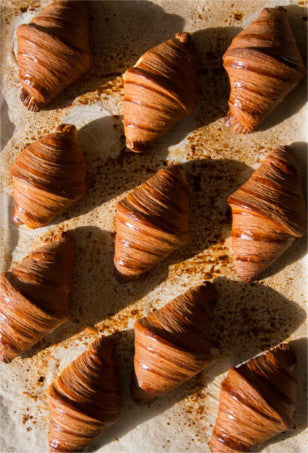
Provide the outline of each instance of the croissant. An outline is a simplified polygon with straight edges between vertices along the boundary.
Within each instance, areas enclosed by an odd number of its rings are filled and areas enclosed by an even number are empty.
[[[163,135],[170,129],[182,118],[193,112],[197,99],[197,70],[194,58],[192,42],[188,33],[180,32],[173,38],[149,50],[139,59],[134,67],[128,69],[124,76],[124,128],[126,139],[126,147],[137,153],[141,153],[151,148],[158,138]]]
[[[48,224],[58,215],[82,197],[86,189],[86,169],[83,154],[77,143],[75,125],[59,125],[55,133],[45,135],[24,149],[19,155],[9,171],[13,177],[14,199],[15,208],[13,214],[13,221],[17,224],[24,224],[30,228],[37,228]]]
[[[297,237],[305,236],[307,222],[305,201],[302,189],[302,184],[300,171],[290,150],[286,147],[280,147],[270,153],[248,181],[227,199],[228,203],[231,207],[233,220],[232,227],[232,245],[236,272],[242,280],[247,281],[255,280],[261,274],[290,246]]]
[[[117,270],[124,279],[136,279],[140,277],[173,252],[187,243],[189,239],[189,205],[188,184],[183,170],[178,166],[169,166],[161,170],[127,196],[117,207],[115,249],[114,263]]]
[[[71,285],[74,256],[74,243],[68,233],[61,233],[45,241],[43,245],[31,253],[10,271],[0,275],[0,360],[9,363],[17,356],[23,353],[68,320],[68,302]]]
[[[22,88],[20,97],[23,104],[31,111],[38,111],[52,100],[66,87],[71,84],[92,66],[92,58],[89,47],[89,16],[87,2],[67,0],[69,1],[55,1],[49,5],[28,24],[22,24],[17,29],[17,43],[18,47],[17,56],[19,71],[19,78]]]
[[[217,293],[215,287],[210,282],[206,282],[201,285],[193,288],[182,294],[160,309],[139,320],[135,324],[135,337],[134,376],[131,390],[133,399],[139,404],[146,404],[158,396],[173,390],[201,371],[211,359],[210,348],[210,335],[212,319],[212,304],[217,300]]]
[[[296,408],[296,401],[297,381],[292,370],[296,360],[295,355],[288,344],[282,344],[274,349],[238,367],[231,369],[222,383],[218,414],[211,440],[211,452],[224,453],[254,451],[268,440],[279,433],[294,428],[293,416]]]
[[[254,131],[298,83],[304,76],[306,72],[291,29],[289,25],[286,10],[281,7],[263,9],[259,17],[244,30],[235,37],[223,57],[223,63],[228,75],[231,89],[229,100],[229,110],[225,123],[237,133],[248,133]]]
[[[101,337],[92,343],[89,348],[60,373],[58,377],[51,383],[48,390],[50,411],[49,420],[49,444],[51,452],[72,452],[81,451],[119,418],[121,405],[121,396],[117,370],[114,357],[114,342],[107,337]]]

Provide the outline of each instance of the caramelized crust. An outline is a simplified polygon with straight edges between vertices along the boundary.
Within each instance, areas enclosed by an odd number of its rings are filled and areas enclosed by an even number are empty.
[[[291,245],[296,238],[304,236],[306,232],[306,205],[302,190],[302,184],[300,171],[290,150],[286,147],[280,147],[270,153],[249,180],[233,194],[227,200],[232,209],[233,222],[232,227],[232,241],[233,255],[236,271],[242,280],[251,281],[257,278]]]
[[[92,343],[89,348],[62,371],[49,387],[49,404],[50,408],[49,423],[49,444],[51,452],[72,452],[81,451],[87,446],[107,428],[118,420],[120,414],[121,396],[116,365],[114,357],[114,345],[112,340],[106,337],[102,337]]]
[[[212,318],[212,306],[218,296],[215,288],[210,282],[206,282],[201,285],[191,289],[173,300],[160,309],[139,320],[135,324],[135,347],[134,368],[135,374],[132,385],[132,396],[138,404],[146,404],[158,396],[171,391],[185,382],[201,371],[211,359],[210,348],[210,337]]]
[[[86,189],[86,169],[83,154],[77,142],[75,125],[63,124],[58,127],[56,132],[43,136],[23,150],[16,159],[10,170],[11,175],[13,176],[14,202],[15,207],[12,220],[17,224],[24,224],[30,228],[37,228],[47,225],[56,217],[82,197]]]
[[[190,114],[194,109],[197,98],[197,71],[193,53],[191,38],[186,32],[176,33],[175,37],[147,51],[138,61],[135,66],[127,70],[124,76],[124,127],[127,147],[138,154],[149,150],[158,138],[164,134],[183,117]]]
[[[43,245],[31,253],[10,271],[0,276],[0,360],[8,363],[27,350],[69,319],[68,308],[69,294],[71,287],[72,272],[74,259],[74,243],[68,233],[64,233],[47,240]]]
[[[119,274],[128,279],[135,279],[140,277],[173,252],[187,243],[189,239],[189,203],[188,186],[184,171],[178,166],[170,166],[161,170],[138,188],[128,195],[117,207],[115,250],[114,264]]]
[[[293,418],[296,407],[296,396],[297,384],[293,369],[296,359],[289,345],[283,344],[274,349],[236,368],[232,368],[222,383],[218,414],[211,441],[211,451],[216,453],[233,452],[255,451],[268,440],[281,432],[292,429],[294,425]]]
[[[18,47],[17,56],[19,71],[19,79],[22,87],[21,96],[22,103],[31,111],[38,111],[51,101],[66,87],[72,83],[92,66],[92,58],[89,47],[89,17],[87,1],[55,1],[49,5],[28,24],[20,25],[17,29],[17,41]]]
[[[263,9],[259,17],[244,30],[235,37],[223,57],[224,66],[227,72],[230,83],[229,111],[225,122],[237,133],[248,133],[254,131],[298,83],[304,76],[306,72],[291,29],[289,25],[286,10],[281,7]]]

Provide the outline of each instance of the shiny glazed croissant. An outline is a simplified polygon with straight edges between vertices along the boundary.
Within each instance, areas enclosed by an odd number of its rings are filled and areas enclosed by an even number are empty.
[[[124,76],[124,128],[126,139],[126,146],[133,151],[139,153],[146,151],[153,146],[157,139],[174,126],[179,120],[193,111],[197,100],[197,69],[193,54],[193,47],[189,33],[179,32],[173,38],[147,51],[138,61],[135,66],[127,70]]]
[[[138,404],[146,404],[158,396],[173,390],[197,374],[211,361],[210,346],[210,336],[212,320],[212,306],[218,296],[215,288],[210,282],[206,282],[201,285],[193,288],[182,294],[160,309],[139,320],[135,324],[135,347],[134,368],[135,374],[131,388],[132,396]]]
[[[15,207],[12,220],[17,224],[24,224],[30,228],[37,228],[48,224],[58,215],[82,197],[86,189],[86,169],[83,154],[77,143],[75,126],[68,124],[63,124],[58,127],[55,133],[45,135],[24,149],[16,159],[10,170],[11,175],[13,176],[14,202]]]
[[[20,25],[17,30],[17,41],[18,47],[17,56],[19,71],[19,79],[22,87],[21,96],[22,103],[31,111],[38,111],[52,100],[66,87],[72,83],[92,66],[92,58],[89,47],[89,16],[87,2],[83,1],[70,1],[55,1],[49,5],[28,24]]]
[[[114,263],[116,268],[120,275],[126,279],[135,279],[140,277],[173,252],[187,243],[189,239],[189,205],[188,184],[183,170],[178,166],[169,166],[161,170],[127,196],[117,207],[115,250]]]
[[[93,342],[90,347],[59,374],[49,387],[49,404],[50,408],[49,421],[49,444],[51,452],[72,452],[81,451],[87,446],[107,428],[119,419],[121,403],[121,396],[117,370],[114,355],[114,345],[112,340],[107,337],[103,337]]]
[[[248,133],[254,131],[300,81],[306,72],[291,29],[289,25],[286,10],[281,7],[263,9],[259,17],[244,30],[235,37],[223,57],[224,66],[228,74],[231,90],[229,101],[229,111],[225,122],[237,133]]]
[[[273,263],[293,242],[297,238],[305,235],[307,222],[305,201],[302,190],[302,184],[300,171],[290,150],[286,147],[280,147],[270,153],[248,181],[234,193],[227,200],[232,209],[233,222],[232,227],[232,240],[233,256],[236,272],[242,280],[251,281],[255,279]]]
[[[236,368],[232,368],[222,383],[218,414],[211,441],[211,451],[214,453],[254,451],[268,440],[281,432],[294,428],[293,416],[296,408],[296,400],[297,382],[292,370],[296,360],[295,356],[288,344],[282,344],[274,349]]]
[[[10,271],[0,275],[0,360],[7,363],[30,348],[53,331],[59,326],[67,321],[69,316],[68,311],[69,294],[71,287],[72,274],[74,258],[74,243],[68,233],[61,233],[45,241],[43,245],[31,253]]]

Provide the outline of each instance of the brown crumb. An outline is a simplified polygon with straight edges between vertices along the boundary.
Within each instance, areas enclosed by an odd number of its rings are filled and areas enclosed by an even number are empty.
[[[234,19],[237,21],[241,21],[243,17],[243,14],[241,13],[233,13]]]

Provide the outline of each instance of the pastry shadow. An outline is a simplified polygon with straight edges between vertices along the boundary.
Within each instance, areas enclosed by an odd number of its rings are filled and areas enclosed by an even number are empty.
[[[87,327],[92,327],[98,324],[100,332],[104,333],[104,325],[112,329],[112,317],[125,308],[139,301],[165,280],[169,272],[169,266],[178,263],[182,266],[182,262],[194,256],[209,247],[224,240],[225,230],[230,229],[231,217],[226,201],[227,196],[231,193],[248,178],[252,170],[246,164],[230,159],[203,159],[183,163],[191,189],[191,238],[189,244],[171,255],[167,259],[160,263],[142,280],[126,283],[119,282],[116,276],[113,262],[114,248],[114,233],[105,231],[97,227],[89,226],[79,227],[71,231],[76,244],[76,257],[74,269],[70,308],[71,319],[29,351],[28,355],[33,355],[44,348],[59,343],[83,330]],[[246,288],[266,288],[262,291],[273,291],[260,284],[247,285],[240,282],[230,282],[237,287]],[[119,327],[119,320],[115,320],[116,328],[125,328],[132,313],[126,311],[124,316],[122,325]],[[137,157],[131,161],[133,166],[142,161]],[[196,263],[188,265],[189,271],[193,272]],[[281,341],[285,338],[278,338],[277,342]],[[198,268],[203,265],[198,263]]]
[[[255,132],[263,132],[270,129],[296,114],[306,103],[307,85],[307,80],[308,79],[304,78],[297,87],[293,89],[275,109],[256,130]]]
[[[263,124],[259,126],[256,132],[261,132],[270,129],[295,114],[305,105],[307,97],[307,77],[304,77],[298,86],[293,90],[287,96],[265,120]],[[287,16],[299,50],[303,59],[305,67],[307,64],[307,28],[306,24],[307,12],[307,7],[295,5],[286,5],[282,6],[287,10]]]
[[[229,88],[226,74],[222,64],[222,56],[231,42],[234,36],[240,32],[242,28],[236,27],[218,27],[216,28],[209,28],[192,33],[198,70],[198,98],[196,108],[192,114],[184,118],[162,137],[157,141],[158,145],[162,144],[167,147],[176,145],[191,133],[197,129],[206,126],[222,117],[227,113],[228,107]],[[153,147],[154,153],[156,146]]]
[[[210,378],[205,384],[206,372],[202,372],[173,391],[154,400],[150,405],[138,406],[132,399],[130,395],[130,382],[133,371],[134,349],[134,332],[132,328],[113,335],[117,348],[117,361],[119,368],[123,402],[120,419],[103,433],[87,450],[92,452],[97,451],[111,442],[121,438],[134,429],[139,425],[147,422],[153,418],[165,412],[179,402],[193,394],[204,389],[207,383],[212,382]],[[217,374],[219,374],[227,370],[227,363],[225,362],[215,367]],[[215,370],[211,370],[211,378],[213,374]],[[137,441],[134,448],[138,447]]]
[[[79,129],[77,137],[80,146],[84,153],[87,171],[87,187],[86,192],[82,199],[73,205],[60,216],[53,221],[53,224],[58,224],[65,220],[85,214],[99,206],[123,193],[136,187],[141,184],[166,164],[166,158],[168,151],[164,146],[156,147],[155,151],[142,154],[135,154],[126,148],[122,120],[122,116],[116,115],[112,115],[99,118],[87,124],[83,127]]]
[[[0,136],[1,141],[0,152],[2,151],[10,139],[13,135],[14,134],[15,126],[10,120],[8,113],[8,105],[2,94],[0,94],[1,116],[0,114],[1,122],[1,130],[2,132]]]
[[[228,26],[226,27],[209,28],[194,32],[192,36],[195,46],[198,64],[199,84],[199,94],[195,117],[196,128],[203,127],[225,116],[228,110],[229,86],[228,78],[224,68],[222,59],[223,55],[231,43],[232,39],[242,30],[240,27],[232,27]]]
[[[297,358],[297,364],[295,370],[298,385],[297,396],[297,408],[294,415],[294,420],[295,426],[292,430],[282,433],[264,445],[263,449],[270,445],[275,444],[289,438],[295,437],[306,429],[308,425],[307,398],[307,365],[308,349],[307,351],[308,342],[307,338],[301,338],[296,340],[291,341],[290,344],[294,350]]]
[[[67,107],[77,97],[94,90],[115,77],[120,75],[133,65],[146,50],[174,36],[176,32],[181,31],[184,25],[184,19],[178,15],[166,13],[162,7],[149,1],[141,0],[106,0],[104,1],[90,1],[90,47],[94,60],[93,64],[89,71],[71,85],[56,99],[46,106],[46,110]],[[152,32],[155,26],[155,33]],[[136,12],[138,7],[138,15]]]
[[[169,266],[172,264],[179,263],[193,257],[213,245],[224,241],[226,234],[231,228],[231,211],[227,203],[227,197],[232,193],[248,179],[253,171],[250,167],[239,161],[232,159],[210,159],[203,159],[193,160],[180,164],[186,173],[187,179],[190,187],[189,191],[190,199],[190,240],[188,244],[175,252],[158,266]]]
[[[229,159],[214,160],[208,159],[188,161],[182,165],[186,173],[190,188],[191,220],[191,238],[189,244],[175,252],[149,272],[142,280],[125,283],[119,281],[116,276],[113,262],[114,248],[114,233],[104,231],[97,227],[87,226],[74,229],[71,233],[75,240],[76,246],[76,254],[71,301],[70,307],[71,319],[34,348],[35,353],[47,346],[58,343],[81,331],[88,326],[93,326],[116,314],[124,308],[137,302],[159,285],[168,275],[170,266],[185,261],[222,240],[226,229],[230,229],[231,217],[226,201],[227,196],[231,193],[248,178],[252,170],[246,165],[238,161]],[[139,170],[147,160],[147,156],[135,156],[131,159],[129,154],[125,158],[129,163],[132,175],[138,178],[143,174]],[[122,179],[117,177],[113,179],[118,184],[119,192],[126,190]],[[115,173],[116,177],[122,171],[120,165]],[[134,187],[138,182],[129,181]],[[150,176],[143,173],[145,180]],[[103,196],[99,196],[97,201],[101,201]]]
[[[247,283],[235,281],[222,277],[214,280],[219,296],[214,311],[214,317],[212,329],[212,335],[213,347],[218,349],[220,357],[229,357],[235,365],[247,360],[256,354],[275,346],[289,338],[306,319],[306,311],[295,302],[286,298],[278,292],[271,288],[259,283]]]
[[[294,243],[278,258],[276,262],[271,265],[261,276],[260,279],[265,279],[274,275],[281,271],[286,267],[299,260],[305,256],[308,250],[308,240],[307,236],[302,238],[296,239]]]
[[[94,226],[84,226],[69,231],[75,242],[75,259],[69,309],[70,317],[68,321],[23,354],[24,358],[32,357],[44,349],[57,345],[89,328],[96,326],[100,334],[104,334],[106,328],[113,329],[113,324],[117,328],[126,329],[128,320],[137,315],[140,311],[134,307],[133,311],[122,315],[123,322],[113,321],[112,317],[122,310],[138,301],[155,288],[167,277],[167,269],[156,269],[144,279],[136,282],[123,283],[118,280],[113,263],[114,247],[114,234]]]
[[[137,406],[132,400],[130,394],[130,382],[133,370],[134,344],[134,333],[132,328],[115,334],[123,397],[123,403],[120,420],[106,431],[100,438],[95,441],[89,451],[95,451],[113,441],[120,438],[138,426],[161,414],[182,400],[203,390],[219,375],[227,371],[233,366],[237,365],[268,349],[284,341],[301,323],[305,316],[305,312],[293,302],[288,300],[272,289],[259,284],[250,285],[221,278],[215,281],[219,293],[219,297],[214,314],[213,336],[213,348],[215,348],[211,365],[192,379],[173,391],[156,399],[152,404],[145,406]],[[304,393],[304,371],[307,359],[301,357],[307,346],[307,341],[303,339],[292,343],[302,364],[297,371],[300,391]],[[266,310],[269,318],[278,312],[277,322],[273,328],[273,320],[270,333],[264,323],[264,316],[254,316],[257,310]],[[306,423],[303,414],[306,407],[304,402],[304,407],[300,407],[296,417],[297,433],[303,430]],[[251,314],[249,320],[242,324],[237,315],[244,310]],[[237,341],[236,328],[243,341]],[[225,341],[225,336],[233,339],[231,343]],[[219,335],[224,329],[223,335],[218,339]],[[253,327],[253,336],[249,333]],[[244,303],[240,303],[243,295]],[[279,312],[284,310],[284,316]],[[297,350],[301,348],[301,355]],[[291,435],[285,432],[284,436]],[[285,327],[281,329],[281,324]],[[260,307],[260,298],[262,303]],[[222,313],[226,313],[225,317]]]

